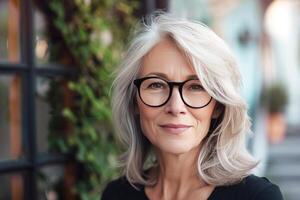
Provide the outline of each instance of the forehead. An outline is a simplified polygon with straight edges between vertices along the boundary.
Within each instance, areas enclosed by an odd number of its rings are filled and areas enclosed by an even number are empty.
[[[170,79],[187,77],[193,75],[195,75],[195,71],[188,59],[185,55],[177,46],[171,39],[165,38],[152,48],[149,53],[145,55],[143,59],[142,64],[140,71],[140,75],[143,76],[147,75],[151,73],[164,74]]]

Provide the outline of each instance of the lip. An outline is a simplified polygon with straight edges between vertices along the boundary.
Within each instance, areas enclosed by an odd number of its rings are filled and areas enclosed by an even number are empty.
[[[167,123],[169,124],[164,124],[159,126],[164,129],[167,133],[174,134],[180,134],[184,132],[190,128],[191,127],[190,125],[180,124],[175,124]]]

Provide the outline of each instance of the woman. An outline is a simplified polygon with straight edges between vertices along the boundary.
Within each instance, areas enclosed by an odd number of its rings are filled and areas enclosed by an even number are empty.
[[[157,13],[150,18],[150,23],[144,23],[131,44],[118,73],[114,83],[113,106],[114,121],[121,139],[127,146],[127,150],[123,156],[124,176],[108,184],[102,195],[102,200],[129,199],[148,199],[155,200],[159,199],[212,200],[265,200],[269,199],[280,200],[282,196],[278,187],[270,182],[265,178],[261,178],[251,175],[251,171],[257,164],[245,148],[245,134],[249,132],[250,123],[247,113],[246,105],[238,90],[241,85],[240,76],[236,62],[229,49],[223,41],[205,25],[184,19],[176,18],[165,13]]]

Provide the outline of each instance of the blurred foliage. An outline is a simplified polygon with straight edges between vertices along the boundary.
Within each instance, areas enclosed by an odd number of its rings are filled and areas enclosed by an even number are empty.
[[[275,83],[267,87],[263,90],[262,98],[262,102],[264,106],[265,106],[269,113],[272,113],[283,112],[287,103],[288,103],[288,96],[286,90],[283,85],[279,83]]]
[[[120,149],[116,143],[112,129],[110,100],[109,92],[112,80],[111,74],[118,62],[125,47],[124,45],[128,40],[129,31],[133,24],[137,22],[133,14],[139,5],[137,1],[121,0],[104,0],[98,1],[94,0],[56,0],[48,1],[36,0],[36,4],[44,14],[46,18],[50,42],[51,60],[59,60],[67,66],[73,66],[77,68],[79,72],[75,79],[67,84],[73,95],[72,102],[67,105],[63,99],[65,94],[57,84],[62,84],[54,80],[50,85],[50,90],[48,94],[48,99],[51,106],[51,116],[49,141],[52,149],[65,153],[70,152],[74,154],[75,159],[80,165],[80,172],[76,186],[74,191],[78,194],[80,199],[99,199],[100,192],[107,181],[118,175],[117,164],[117,159]],[[71,132],[62,136],[57,133],[63,128]]]

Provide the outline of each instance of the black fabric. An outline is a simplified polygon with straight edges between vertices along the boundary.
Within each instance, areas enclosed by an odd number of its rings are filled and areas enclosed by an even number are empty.
[[[283,200],[282,195],[278,186],[272,183],[266,178],[261,178],[254,175],[250,175],[244,179],[244,180],[237,184],[229,186],[216,187],[208,199],[209,200]],[[144,187],[141,185],[137,185],[137,190],[127,181],[125,177],[122,177],[109,183],[106,187],[102,194],[102,200],[149,200],[146,195],[144,191]]]

